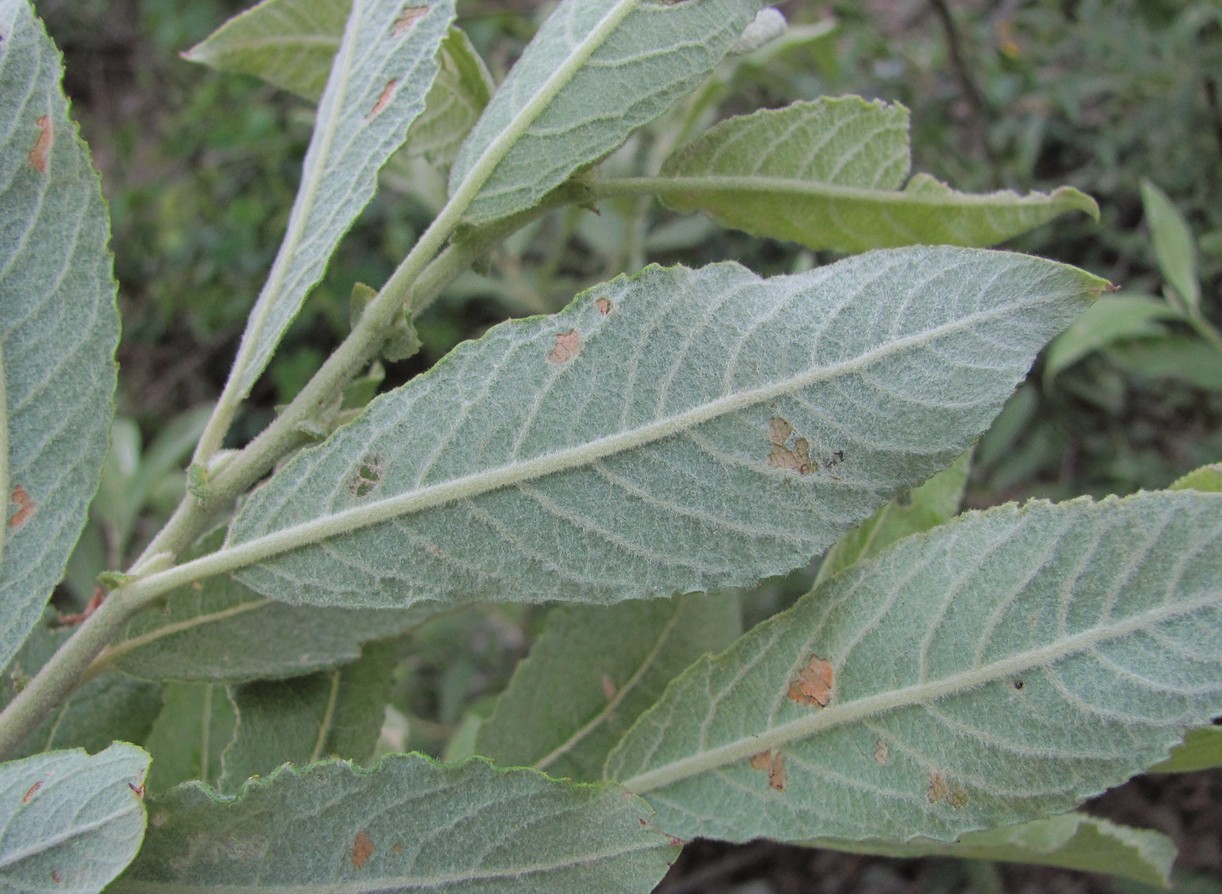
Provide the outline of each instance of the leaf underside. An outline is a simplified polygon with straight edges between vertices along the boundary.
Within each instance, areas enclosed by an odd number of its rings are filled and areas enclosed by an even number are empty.
[[[60,55],[25,0],[0,0],[0,204],[5,210],[0,222],[0,433],[0,497],[5,505],[0,583],[0,666],[8,663],[38,620],[85,523],[87,506],[98,485],[112,415],[116,373],[114,358],[119,328],[107,217],[97,174],[70,118],[61,85]]]
[[[684,837],[808,839],[817,837],[951,840],[962,833],[1057,814],[1160,760],[1185,731],[1222,712],[1222,514],[1222,495],[1162,492],[1094,503],[1087,499],[1059,505],[1036,503],[973,513],[904,541],[822,584],[790,610],[755,628],[726,652],[692,667],[639,722],[608,760],[606,775],[647,796],[666,830]],[[822,669],[825,689],[815,690],[809,668]]]
[[[231,527],[227,547],[264,560],[238,572],[243,583],[274,599],[320,605],[383,607],[478,598],[603,602],[744,584],[800,566],[901,490],[945,467],[988,425],[1044,343],[1078,313],[1103,282],[1071,268],[1017,255],[968,250],[919,248],[865,255],[803,274],[763,280],[734,263],[699,270],[652,268],[589,290],[557,316],[510,322],[455,350],[429,373],[372,402],[362,416],[318,447],[303,451],[251,497]]]
[[[650,824],[648,805],[614,787],[565,785],[532,770],[498,771],[478,760],[447,768],[414,754],[385,757],[373,771],[360,771],[342,763],[317,764],[301,770],[287,767],[266,779],[246,785],[236,799],[216,800],[199,785],[183,786],[149,803],[152,820],[146,844],[132,869],[112,889],[117,892],[203,892],[217,889],[288,892],[354,891],[403,892],[540,892],[608,894],[647,890],[660,879],[677,849]]]

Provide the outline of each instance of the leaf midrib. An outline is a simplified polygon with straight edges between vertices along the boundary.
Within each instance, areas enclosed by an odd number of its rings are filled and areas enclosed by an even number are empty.
[[[1153,609],[1132,615],[1110,625],[1096,625],[1047,645],[1013,654],[989,664],[939,679],[872,695],[849,703],[835,704],[760,733],[661,766],[622,781],[625,788],[637,794],[643,794],[751,757],[764,750],[776,750],[791,742],[896,709],[921,705],[1038,667],[1045,667],[1111,640],[1132,634],[1158,623],[1201,610],[1216,604],[1217,594],[1207,593],[1198,599],[1163,604]]]
[[[218,572],[209,567],[223,563],[223,570],[253,564],[273,556],[410,514],[580,467],[672,437],[718,417],[735,413],[827,380],[847,375],[902,351],[1027,308],[1061,300],[1054,293],[1038,301],[1014,303],[978,312],[912,335],[901,337],[837,365],[817,368],[768,385],[731,394],[628,431],[617,433],[527,460],[477,472],[330,514],[244,541],[226,545],[221,551],[182,565],[165,574],[182,575],[187,580]]]

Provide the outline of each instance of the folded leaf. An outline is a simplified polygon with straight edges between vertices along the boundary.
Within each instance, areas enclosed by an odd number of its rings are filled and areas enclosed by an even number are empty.
[[[954,843],[919,841],[906,843],[819,841],[820,846],[855,852],[903,858],[932,856],[1047,865],[1132,879],[1146,884],[1169,887],[1171,868],[1176,856],[1175,844],[1162,833],[1119,825],[1100,818],[1078,813],[1071,813],[1019,825],[968,833]]]
[[[606,756],[638,716],[658,699],[667,684],[698,657],[727,647],[741,631],[740,604],[732,594],[678,596],[672,600],[632,601],[609,606],[575,606],[554,610],[528,657],[518,667],[506,692],[498,699],[495,711],[479,730],[475,752],[506,766],[533,766],[555,776],[587,781],[599,780]]]
[[[621,894],[626,891],[648,891],[664,873],[677,848],[650,824],[648,805],[613,786],[565,785],[532,770],[498,771],[478,760],[447,768],[417,755],[396,755],[383,759],[373,771],[361,771],[342,763],[319,764],[300,770],[290,767],[244,787],[237,798],[216,800],[201,786],[185,785],[150,803],[153,819],[144,849],[130,871],[111,889],[116,892],[177,892],[199,890],[306,892],[325,890],[396,892],[460,892]]]
[[[0,234],[0,493],[5,509],[0,541],[0,666],[8,663],[41,616],[53,587],[59,582],[86,520],[87,507],[98,485],[112,415],[116,372],[114,357],[119,328],[111,256],[108,250],[109,225],[96,171],[69,115],[61,86],[61,56],[25,0],[0,0],[0,191],[4,209]]]
[[[663,829],[684,837],[809,839],[827,837],[950,840],[967,831],[1011,824],[1059,813],[1157,762],[1188,728],[1222,713],[1222,495],[1163,491],[1100,502],[1034,503],[969,514],[909,539],[829,580],[784,613],[756,627],[724,654],[692,666],[638,722],[608,761],[605,774],[651,800]]]
[[[547,19],[495,95],[461,149],[451,174],[450,192],[473,198],[464,215],[468,222],[479,223],[530,208],[580,168],[609,154],[635,129],[661,115],[673,101],[689,92],[723,59],[765,0],[707,0],[673,3],[650,0],[565,0]]]
[[[0,765],[0,877],[5,891],[20,892],[70,891],[77,892],[99,892],[132,860],[141,844],[145,826],[143,782],[149,761],[148,755],[132,745],[117,743],[92,757],[80,750],[51,752]]]
[[[405,9],[402,0],[355,0],[321,101],[298,193],[283,241],[267,281],[251,315],[228,387],[244,397],[265,367],[284,332],[299,311],[309,289],[320,279],[337,244],[375,193],[378,171],[403,143],[408,127],[425,108],[425,97],[438,71],[437,50],[454,16],[453,0],[423,0]]]
[[[1099,217],[1094,200],[1071,188],[1022,196],[1008,190],[980,196],[960,193],[926,175],[916,175],[901,189],[909,171],[908,111],[903,107],[852,97],[796,103],[780,110],[764,110],[724,121],[676,153],[665,164],[654,189],[668,206],[680,212],[702,211],[724,225],[758,235],[794,241],[807,247],[851,252],[914,244],[993,245],[1075,209]]]
[[[255,6],[232,18],[207,38],[183,54],[187,60],[204,64],[221,71],[239,72],[256,76],[316,103],[322,95],[353,4],[353,0],[264,0]]]
[[[508,322],[454,351],[429,373],[372,402],[361,417],[315,448],[303,450],[248,501],[231,526],[228,545],[243,582],[270,597],[300,603],[378,607],[479,598],[602,602],[746,584],[804,563],[896,494],[948,464],[988,425],[1046,340],[1066,325],[1104,283],[1075,269],[1023,256],[970,250],[917,248],[862,256],[799,275],[763,280],[734,263],[692,270],[654,268],[590,289],[557,316]]]

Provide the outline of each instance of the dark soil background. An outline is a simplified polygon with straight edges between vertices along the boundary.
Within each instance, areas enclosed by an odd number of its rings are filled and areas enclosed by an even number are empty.
[[[793,3],[781,5],[795,23],[835,17],[839,24],[825,48],[751,77],[727,103],[729,112],[828,93],[858,93],[906,102],[913,111],[915,164],[963,189],[1048,189],[1067,182],[1097,197],[1103,210],[1103,224],[1068,218],[1016,242],[1015,247],[1083,266],[1111,279],[1158,294],[1160,279],[1142,220],[1138,183],[1149,176],[1171,196],[1200,237],[1203,295],[1216,323],[1222,277],[1222,117],[1218,98],[1222,64],[1222,8],[1213,2],[965,2]],[[245,317],[280,236],[310,131],[302,104],[246,77],[219,77],[176,56],[243,6],[235,0],[44,0],[37,6],[66,57],[66,85],[111,203],[124,324],[120,410],[150,434],[168,417],[216,396]],[[1197,465],[1222,458],[1222,387],[1141,374],[1096,356],[1064,374],[1055,388],[1032,385],[1027,416],[993,439],[973,476],[969,500],[977,506],[1036,495],[1059,497],[1162,487]],[[889,860],[759,842],[740,846],[698,841],[690,844],[658,890],[667,894],[814,894],[818,892],[1131,892],[1143,887],[1063,870],[942,860]],[[1090,813],[1166,833],[1178,845],[1177,890],[1222,892],[1222,772],[1139,778],[1085,805]],[[337,293],[353,280],[380,283],[428,219],[425,210],[375,204],[337,261]],[[264,408],[249,419],[249,432],[301,384],[346,327],[347,308],[323,303],[302,315],[255,401]],[[530,32],[537,1],[459,3],[463,22],[499,72]],[[428,362],[502,313],[455,299],[427,321]],[[766,271],[791,263],[792,248],[730,236],[706,249]],[[599,267],[590,246],[573,239],[562,268],[576,278]],[[418,372],[419,365],[389,370],[392,382]]]

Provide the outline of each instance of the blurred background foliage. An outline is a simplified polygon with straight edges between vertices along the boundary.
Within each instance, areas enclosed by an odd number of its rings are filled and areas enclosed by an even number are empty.
[[[1071,214],[1006,246],[1082,266],[1124,287],[1053,345],[977,448],[966,500],[975,507],[1034,496],[1060,498],[1162,487],[1196,466],[1222,459],[1222,344],[1214,327],[1222,316],[1222,5],[1213,0],[871,0],[831,3],[780,3],[792,26],[783,39],[727,65],[681,109],[635,136],[605,164],[623,172],[658,165],[667,151],[721,117],[824,95],[855,94],[901,102],[912,110],[914,170],[929,172],[962,190],[1081,188],[1099,202],[1102,224]],[[178,56],[247,4],[236,0],[41,0],[37,7],[66,56],[66,88],[100,171],[110,205],[124,325],[119,425],[102,492],[70,576],[69,605],[88,602],[96,569],[120,566],[171,510],[205,405],[221,388],[241,330],[284,229],[310,132],[311,111],[303,102],[255,80],[189,65]],[[579,289],[650,261],[695,265],[731,257],[766,275],[805,269],[835,258],[721,229],[701,217],[676,215],[651,202],[627,199],[553,213],[511,238],[478,270],[462,276],[416,324],[426,349],[408,361],[386,364],[386,387],[408,380],[458,343],[506,317],[559,310]],[[349,236],[255,393],[235,440],[250,437],[294,394],[349,328],[349,296],[356,282],[380,286],[434,214],[445,187],[440,173],[401,166]],[[484,694],[500,690],[538,623],[537,612],[501,608],[459,613],[425,626],[404,642],[393,702],[403,724],[393,745],[439,752]],[[535,0],[460,0],[460,21],[499,80],[549,7]],[[767,585],[745,603],[749,621],[772,614],[809,585],[810,573]]]

